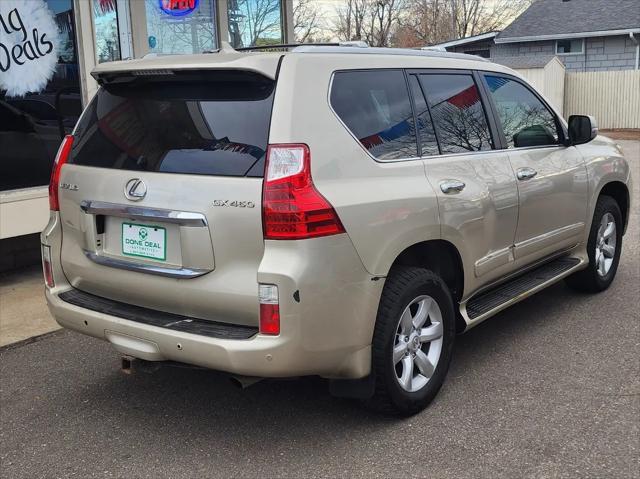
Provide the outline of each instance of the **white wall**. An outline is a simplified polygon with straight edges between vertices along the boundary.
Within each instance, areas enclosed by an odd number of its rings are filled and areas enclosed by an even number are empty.
[[[600,128],[607,129],[640,129],[640,71],[622,71],[567,73],[566,78],[565,115],[580,114],[594,115]]]

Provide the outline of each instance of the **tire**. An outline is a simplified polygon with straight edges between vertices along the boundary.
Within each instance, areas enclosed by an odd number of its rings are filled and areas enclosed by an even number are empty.
[[[445,379],[451,360],[455,336],[455,317],[452,297],[447,287],[440,277],[429,270],[412,267],[399,267],[391,271],[384,287],[378,311],[372,345],[372,373],[375,379],[374,395],[366,402],[368,407],[385,414],[408,416],[423,410],[436,396]],[[424,322],[418,330],[413,327],[424,318]],[[423,333],[422,342],[419,336],[419,332]]]
[[[616,201],[608,196],[600,196],[595,207],[594,215],[587,246],[589,265],[586,269],[580,271],[568,277],[565,281],[571,288],[581,292],[596,293],[606,290],[614,280],[619,263],[622,245],[623,220],[620,209]],[[608,238],[604,238],[606,231],[605,218],[614,222],[615,231]],[[614,251],[611,256],[611,245],[613,245]],[[605,258],[600,258],[602,253]],[[602,261],[606,262],[603,267]]]

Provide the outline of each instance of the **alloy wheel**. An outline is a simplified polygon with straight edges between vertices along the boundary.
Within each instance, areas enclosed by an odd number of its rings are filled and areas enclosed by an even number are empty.
[[[606,213],[602,218],[598,229],[595,250],[595,262],[597,271],[600,277],[605,277],[609,272],[613,263],[616,251],[617,239],[615,217],[610,213]]]
[[[393,364],[399,385],[408,392],[417,392],[425,386],[433,375],[439,360],[443,343],[443,327],[441,311],[436,301],[431,296],[423,295],[414,299],[404,310],[398,322],[393,351]]]

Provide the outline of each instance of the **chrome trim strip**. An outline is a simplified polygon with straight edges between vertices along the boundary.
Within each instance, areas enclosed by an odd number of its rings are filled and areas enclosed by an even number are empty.
[[[91,251],[83,250],[86,257],[93,262],[100,265],[120,269],[149,274],[179,279],[190,279],[198,277],[213,271],[210,269],[173,268],[141,263],[134,263],[127,261],[97,254]]]
[[[131,219],[146,221],[157,221],[167,223],[178,224],[182,226],[195,227],[206,227],[208,223],[205,215],[199,213],[160,209],[95,201],[82,201],[80,207],[85,213],[120,217]]]
[[[585,222],[581,222],[562,227],[547,233],[515,243],[514,248],[514,254],[516,259],[520,259],[525,257],[533,252],[537,251],[545,247],[556,243],[560,241],[571,239],[574,235],[582,234],[585,227]]]

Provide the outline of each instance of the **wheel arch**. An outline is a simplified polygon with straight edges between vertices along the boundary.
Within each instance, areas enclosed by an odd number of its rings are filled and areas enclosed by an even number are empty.
[[[617,203],[621,211],[624,226],[623,230],[623,234],[626,233],[630,214],[630,193],[626,184],[620,181],[610,181],[603,185],[597,197],[604,196],[608,196],[613,198]]]
[[[409,266],[425,268],[430,270],[439,275],[448,287],[452,295],[454,302],[454,307],[461,300],[464,289],[464,270],[462,258],[457,248],[451,243],[445,240],[439,239],[434,239],[413,244],[402,251],[395,259],[391,268],[399,266]],[[462,331],[467,326],[463,319],[457,315],[456,326],[458,331]]]

